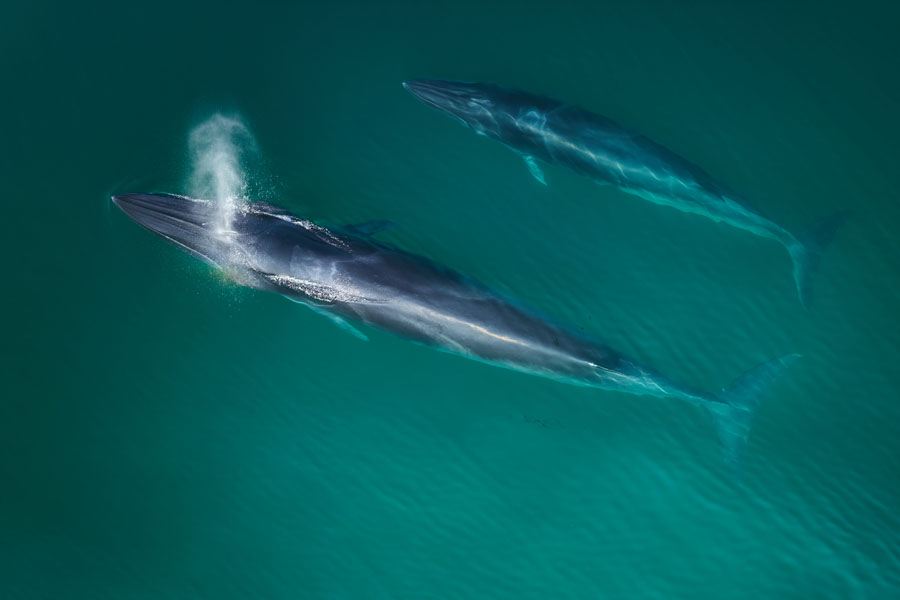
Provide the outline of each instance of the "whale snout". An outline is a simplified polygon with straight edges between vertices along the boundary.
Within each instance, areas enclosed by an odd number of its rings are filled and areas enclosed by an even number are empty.
[[[438,108],[442,108],[449,102],[462,96],[460,84],[454,82],[438,80],[421,79],[419,80],[407,80],[402,83],[403,87],[417,98],[428,104]]]
[[[213,226],[216,216],[216,210],[212,202],[170,194],[131,193],[111,196],[111,201],[133,220],[145,228],[166,239],[192,254],[208,262],[215,263],[213,259],[220,245]]]
[[[402,83],[403,87],[419,100],[432,107],[463,119],[470,111],[470,102],[479,96],[478,84],[430,79],[420,79],[418,80],[407,80]]]
[[[111,196],[111,201],[137,222],[149,228],[154,222],[167,221],[179,221],[198,226],[204,225],[212,215],[211,202],[170,194],[131,193]]]

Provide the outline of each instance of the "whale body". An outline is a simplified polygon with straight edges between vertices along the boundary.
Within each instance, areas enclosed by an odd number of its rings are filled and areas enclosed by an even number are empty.
[[[437,80],[412,80],[404,82],[404,87],[426,104],[456,118],[479,134],[498,140],[521,155],[533,176],[542,183],[547,183],[538,161],[565,166],[600,183],[612,185],[629,194],[688,213],[694,213],[781,243],[788,251],[792,259],[797,292],[804,306],[810,306],[813,277],[819,262],[821,253],[847,215],[844,211],[813,224],[806,232],[796,236],[752,208],[734,192],[716,180],[697,165],[644,136],[629,130],[607,118],[556,100],[487,83],[473,83]]]
[[[240,285],[275,292],[306,305],[362,339],[366,337],[357,325],[380,329],[435,348],[480,361],[573,384],[629,393],[681,400],[705,407],[713,414],[728,462],[736,467],[762,392],[797,355],[789,355],[761,364],[718,393],[704,392],[673,382],[651,368],[570,327],[553,322],[491,290],[484,285],[445,266],[379,241],[373,236],[385,227],[383,221],[335,229],[324,227],[263,202],[239,206],[223,221],[214,202],[168,194],[125,194],[112,197],[113,202],[139,224],[226,274]]]

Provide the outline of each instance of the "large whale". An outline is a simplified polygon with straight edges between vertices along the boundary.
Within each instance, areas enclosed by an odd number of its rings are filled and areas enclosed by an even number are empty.
[[[838,213],[813,224],[808,230],[796,236],[753,209],[735,193],[713,178],[698,166],[644,136],[631,131],[604,117],[556,100],[487,83],[472,83],[437,80],[411,80],[403,83],[404,87],[424,103],[456,118],[479,134],[498,140],[522,156],[532,175],[542,183],[547,184],[537,160],[565,166],[600,183],[612,185],[627,193],[689,213],[694,213],[779,242],[788,250],[792,259],[797,292],[804,306],[808,306],[811,298],[811,281],[822,251],[846,217],[846,213]]]
[[[471,279],[426,258],[403,251],[374,239],[384,221],[339,228],[326,228],[266,203],[252,203],[238,207],[224,219],[216,203],[171,194],[124,194],[111,199],[137,223],[225,273],[238,284],[278,293],[308,306],[360,337],[366,337],[350,322],[378,328],[441,350],[473,359],[578,385],[686,401],[707,408],[714,416],[727,461],[736,468],[760,397],[778,373],[798,355],[789,355],[758,365],[718,393],[708,393],[675,383],[645,365],[572,328],[549,321]]]

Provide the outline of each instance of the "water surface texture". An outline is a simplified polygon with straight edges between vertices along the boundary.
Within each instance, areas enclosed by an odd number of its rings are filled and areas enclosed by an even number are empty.
[[[460,3],[181,4],[80,5],[6,2],[0,10],[4,290],[4,390],[0,403],[0,599],[290,598],[893,598],[900,595],[900,325],[900,205],[896,183],[900,132],[900,15],[886,3],[745,3],[681,2]],[[803,354],[764,395],[746,451],[742,486],[734,485],[707,413],[683,403],[569,386],[440,353],[368,328],[363,342],[313,312],[277,296],[245,289],[135,225],[108,201],[111,193],[170,190],[233,203],[262,199],[331,226],[386,218],[398,224],[381,239],[450,266],[561,321],[575,325],[689,386],[716,391],[755,363],[793,352]],[[548,187],[533,180],[521,158],[421,104],[400,87],[403,80],[423,77],[492,81],[580,105],[646,134],[698,164],[791,232],[840,209],[855,211],[823,256],[810,311],[798,303],[786,252],[776,243],[599,186],[561,167],[544,167]]]

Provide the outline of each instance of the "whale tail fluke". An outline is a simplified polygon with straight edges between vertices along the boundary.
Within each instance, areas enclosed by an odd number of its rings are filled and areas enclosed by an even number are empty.
[[[801,355],[789,354],[779,358],[765,362],[747,371],[719,393],[716,397],[722,402],[707,405],[713,415],[725,460],[739,481],[741,470],[741,460],[753,419],[762,396],[782,371]]]
[[[825,248],[832,240],[836,232],[846,221],[851,214],[847,211],[841,211],[818,221],[798,236],[787,247],[793,261],[795,281],[800,299],[805,308],[809,308],[812,297],[812,280],[820,261],[821,255]]]

